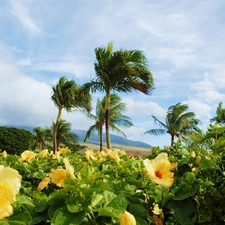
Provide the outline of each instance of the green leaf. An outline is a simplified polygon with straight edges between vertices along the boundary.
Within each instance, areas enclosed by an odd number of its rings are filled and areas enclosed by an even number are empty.
[[[9,225],[26,225],[31,223],[31,216],[29,212],[24,208],[20,208],[22,209],[15,209],[12,216],[10,216],[7,220]]]
[[[195,174],[192,172],[185,172],[182,177],[182,181],[185,182],[187,182],[189,184],[193,184],[193,183],[195,180]]]
[[[214,169],[215,168],[214,163],[212,160],[204,159],[200,161],[199,166],[200,169],[205,170],[210,169]]]
[[[174,201],[168,204],[168,207],[170,210],[175,219],[180,223],[178,224],[187,225],[194,225],[196,221],[197,218],[196,217],[194,214],[195,210],[195,208],[191,200],[189,199],[185,199],[187,200],[179,201]]]
[[[103,216],[119,218],[122,213],[124,212],[127,206],[127,202],[124,196],[123,195],[119,195],[110,200],[109,199],[113,196],[109,194],[108,193],[108,197],[109,197],[106,202],[109,203],[104,205],[107,205],[103,207],[98,210],[98,214],[99,216]]]
[[[210,220],[212,216],[212,212],[210,208],[203,207],[205,208],[200,208],[198,212],[199,214],[198,222],[201,223],[205,222],[210,221]]]
[[[94,207],[101,205],[105,200],[104,196],[101,194],[99,194],[93,193],[93,196],[91,202],[91,206]]]
[[[86,198],[82,199],[79,199],[72,197],[70,198],[66,201],[67,207],[69,211],[69,212],[73,213],[82,212],[80,211],[85,211],[88,207],[89,203],[87,199]]]
[[[71,213],[65,208],[67,207],[62,207],[58,209],[55,212],[51,221],[51,225],[77,225],[81,224],[82,221],[84,221],[86,214],[86,212],[78,213]]]
[[[196,192],[194,188],[192,186],[185,183],[183,183],[178,186],[174,187],[174,189],[172,191],[173,195],[173,199],[176,200],[183,200],[189,197],[194,196]]]
[[[137,225],[148,225],[149,223],[147,222],[148,214],[147,210],[142,206],[138,204],[134,204],[134,205],[129,206],[128,210],[133,216],[134,214],[135,220],[136,218]]]

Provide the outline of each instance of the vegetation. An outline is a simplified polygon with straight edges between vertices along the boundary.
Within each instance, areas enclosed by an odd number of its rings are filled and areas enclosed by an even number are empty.
[[[120,97],[115,94],[111,94],[110,97],[110,114],[109,121],[110,127],[111,129],[123,134],[125,138],[126,136],[123,132],[118,126],[123,127],[129,127],[133,125],[130,118],[129,117],[122,114],[122,112],[126,110],[126,107],[124,103],[122,103]],[[102,101],[98,100],[97,102],[96,111],[96,115],[92,114],[93,113],[88,113],[88,117],[94,120],[95,120],[95,124],[91,126],[88,130],[84,140],[84,142],[86,142],[94,131],[98,131],[98,132],[100,139],[100,151],[104,150],[103,149],[103,126],[105,125],[105,121],[106,117],[105,116],[105,112],[106,98],[102,98],[104,99]]]
[[[110,130],[110,97],[111,91],[114,91],[127,93],[133,91],[139,91],[145,94],[149,94],[153,88],[153,77],[151,73],[148,68],[147,59],[142,51],[136,50],[121,50],[113,52],[113,44],[109,43],[106,48],[100,47],[95,49],[96,58],[96,62],[94,65],[96,74],[96,78],[85,84],[83,86],[85,90],[92,90],[92,92],[100,91],[105,93],[105,114],[106,118],[105,122],[106,132],[106,137],[107,147],[111,148],[109,128]]]
[[[216,114],[215,117],[214,116],[211,120],[211,122],[213,122],[219,123],[225,125],[225,108],[222,107],[223,103],[221,102],[220,102],[217,108]]]
[[[58,109],[57,119],[56,120],[54,128],[54,150],[56,153],[58,147],[57,142],[57,133],[59,125],[61,120],[62,110],[64,109],[68,112],[70,112],[75,109],[84,109],[89,111],[91,108],[91,97],[88,91],[85,92],[83,91],[79,85],[78,86],[74,80],[68,81],[65,77],[61,77],[55,87],[52,87],[53,93],[52,97],[51,98]]]
[[[166,133],[170,134],[171,138],[171,145],[173,144],[175,136],[176,137],[181,137],[185,140],[188,140],[188,138],[191,134],[200,132],[200,130],[197,126],[200,122],[199,120],[195,118],[195,116],[194,112],[187,112],[188,108],[188,105],[179,103],[177,103],[177,104],[170,107],[169,108],[165,119],[165,123],[164,123],[159,120],[153,115],[152,116],[156,124],[157,123],[161,128],[159,129],[151,129],[145,132],[144,134],[158,135],[166,134]]]
[[[144,158],[140,157],[135,158],[118,149],[96,152],[88,150],[83,154],[71,153],[68,148],[58,149],[57,153],[53,154],[45,150],[38,152],[25,151],[20,156],[1,154],[0,159],[0,169],[1,177],[4,170],[10,179],[0,180],[0,184],[5,194],[0,193],[1,200],[7,203],[1,205],[0,224],[40,224],[55,224],[66,225],[70,224],[91,225],[106,224],[110,225],[117,224],[124,225],[129,223],[139,225],[158,224],[175,225],[192,225],[225,224],[225,206],[224,202],[225,186],[225,172],[224,168],[225,160],[224,151],[219,153],[212,152],[203,148],[189,149],[179,141],[170,148],[152,148],[151,154]],[[9,202],[11,190],[11,183],[13,179],[17,181],[16,187],[20,187],[14,199]],[[8,210],[9,216],[5,216],[4,209]],[[14,170],[9,173],[9,167]],[[4,188],[7,182],[8,188]],[[17,179],[20,175],[22,180]],[[13,208],[9,212],[10,206]]]
[[[32,133],[29,131],[22,129],[15,128],[11,127],[7,127],[1,126],[0,129],[0,152],[5,150],[10,154],[15,154],[20,155],[24,150],[29,149],[30,144],[34,137]]]

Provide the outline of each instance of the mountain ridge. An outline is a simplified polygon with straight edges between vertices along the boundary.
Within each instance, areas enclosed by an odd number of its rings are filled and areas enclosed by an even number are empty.
[[[152,146],[144,142],[140,141],[133,141],[124,137],[118,135],[112,134],[110,134],[111,142],[112,146],[113,144],[117,144],[125,146],[139,147],[142,148],[150,149]],[[78,141],[85,144],[83,141],[86,135],[86,133],[87,131],[80,129],[72,129],[71,131],[77,135],[79,139]],[[90,137],[86,143],[98,145],[100,144],[99,135],[96,133],[92,133]],[[9,127],[13,127],[23,129],[28,130],[31,132],[33,131],[34,127],[19,125],[0,125],[1,126]],[[103,142],[105,143],[106,141],[105,136],[106,136],[104,132],[103,135]]]

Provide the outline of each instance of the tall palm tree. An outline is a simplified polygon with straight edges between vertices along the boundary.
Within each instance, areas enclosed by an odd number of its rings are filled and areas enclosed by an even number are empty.
[[[109,120],[110,127],[111,129],[123,134],[126,138],[126,136],[123,132],[118,126],[123,127],[129,127],[133,125],[130,118],[129,117],[122,114],[126,109],[126,107],[124,103],[122,103],[120,97],[115,94],[111,94],[110,97],[110,116]],[[96,107],[96,115],[95,115],[91,113],[88,114],[89,118],[95,120],[95,124],[91,126],[90,127],[87,132],[84,141],[85,142],[89,139],[90,135],[95,131],[99,131],[98,132],[100,139],[100,151],[102,151],[103,147],[103,137],[102,135],[103,131],[103,127],[105,123],[105,110],[106,98],[103,98],[102,102],[98,99]]]
[[[172,106],[168,108],[167,114],[165,119],[165,123],[162,122],[153,115],[152,116],[156,124],[157,124],[162,128],[158,129],[152,129],[145,132],[144,134],[158,135],[162,135],[168,133],[170,134],[171,138],[171,145],[173,144],[174,140],[175,137],[179,137],[180,136],[185,140],[187,136],[194,133],[192,132],[198,132],[202,131],[196,126],[200,123],[200,120],[196,119],[195,116],[194,112],[186,112],[188,109],[188,105],[179,103],[175,104],[177,105],[172,105]]]
[[[67,122],[66,121],[61,119],[58,126],[57,135],[57,150],[60,144],[62,144],[68,147],[72,146],[72,145],[77,143],[78,141],[78,136],[75,134],[71,132],[71,123]],[[56,123],[53,120],[51,129],[52,129],[54,132]]]
[[[106,122],[105,120],[106,134],[107,148],[111,147],[109,130],[110,126],[110,97],[111,91],[123,92],[126,93],[130,92],[134,90],[139,91],[145,94],[149,94],[153,88],[153,78],[152,74],[148,68],[147,59],[143,52],[138,50],[123,50],[123,49],[113,52],[113,44],[109,43],[106,47],[100,47],[95,49],[96,59],[94,66],[96,74],[96,78],[85,84],[84,88],[89,90],[90,88],[93,92],[100,91],[105,93],[105,112]]]
[[[61,118],[63,108],[64,109],[68,112],[70,112],[75,109],[91,110],[91,97],[88,91],[82,91],[82,89],[79,85],[78,86],[74,80],[68,81],[65,77],[61,77],[56,85],[56,86],[52,87],[53,93],[52,97],[51,98],[58,109],[57,119],[56,120],[54,132],[54,150],[56,153],[57,149],[57,132]]]

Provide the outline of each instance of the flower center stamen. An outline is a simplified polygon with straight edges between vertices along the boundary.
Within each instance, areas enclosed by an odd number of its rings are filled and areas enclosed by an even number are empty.
[[[156,177],[160,178],[161,180],[162,176],[162,173],[161,173],[158,171],[155,172]]]

